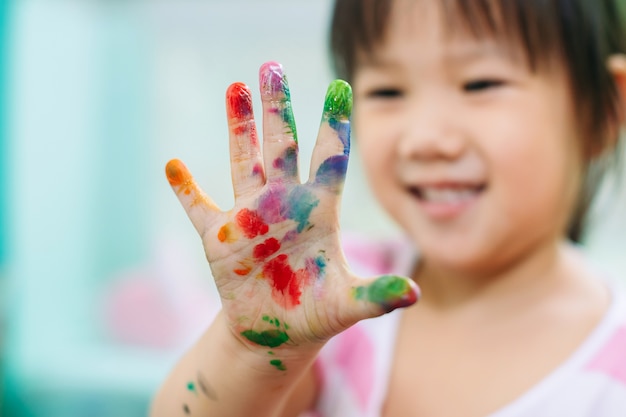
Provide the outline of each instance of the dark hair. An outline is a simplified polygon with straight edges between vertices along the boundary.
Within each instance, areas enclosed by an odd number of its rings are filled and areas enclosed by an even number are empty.
[[[588,212],[602,178],[617,152],[611,153],[611,158],[597,157],[602,151],[618,144],[618,128],[621,111],[618,91],[613,78],[607,68],[609,55],[626,51],[622,17],[616,0],[439,0],[449,28],[460,27],[475,36],[503,36],[521,46],[529,67],[534,71],[556,58],[560,59],[569,75],[572,89],[577,99],[575,109],[585,141],[581,145],[585,166],[583,173],[585,180],[578,197],[578,201],[568,225],[567,235],[572,241],[579,242],[583,239]],[[331,58],[338,76],[351,82],[358,64],[358,54],[373,52],[384,40],[391,10],[394,0],[336,0],[332,17],[330,38]]]

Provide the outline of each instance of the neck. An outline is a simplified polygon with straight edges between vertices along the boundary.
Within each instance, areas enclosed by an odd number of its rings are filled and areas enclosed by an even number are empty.
[[[553,242],[521,257],[519,261],[510,263],[507,268],[503,268],[483,274],[466,272],[437,266],[425,260],[416,271],[415,278],[422,291],[422,298],[419,304],[441,311],[451,311],[477,305],[481,310],[496,306],[500,310],[507,307],[518,308],[534,304],[561,291],[571,282],[575,282],[585,274],[584,270],[569,244],[561,242]]]

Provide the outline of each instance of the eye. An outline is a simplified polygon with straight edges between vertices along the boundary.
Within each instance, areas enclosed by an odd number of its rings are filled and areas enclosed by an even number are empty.
[[[463,85],[463,91],[470,93],[476,92],[480,92],[491,89],[499,87],[505,84],[503,80],[489,79],[481,79],[468,82]]]
[[[367,97],[372,98],[390,99],[397,98],[401,97],[403,93],[400,89],[392,88],[380,88],[378,89],[373,89],[367,93]]]

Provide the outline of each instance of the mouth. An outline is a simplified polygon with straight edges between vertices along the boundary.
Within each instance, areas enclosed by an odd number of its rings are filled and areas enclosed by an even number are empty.
[[[456,185],[435,185],[415,186],[409,187],[408,191],[422,202],[427,203],[446,205],[454,205],[468,202],[474,199],[486,189],[486,184],[472,185],[466,185],[454,184]]]

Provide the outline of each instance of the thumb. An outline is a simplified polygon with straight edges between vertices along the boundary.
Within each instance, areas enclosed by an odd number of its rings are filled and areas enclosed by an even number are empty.
[[[394,275],[385,275],[367,280],[358,279],[360,285],[356,285],[351,288],[352,293],[352,297],[355,302],[355,309],[351,312],[355,316],[351,318],[356,321],[369,318],[377,317],[383,314],[388,313],[398,308],[407,307],[415,303],[420,298],[420,290],[416,283],[411,279]]]

